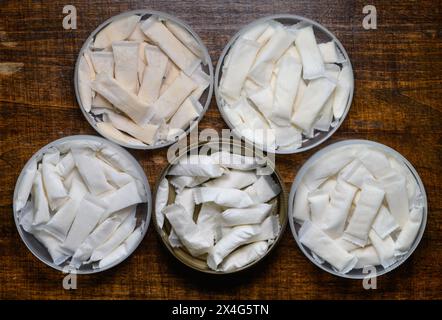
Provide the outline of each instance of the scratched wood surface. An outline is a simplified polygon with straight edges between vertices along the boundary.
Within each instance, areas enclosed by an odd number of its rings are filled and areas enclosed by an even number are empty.
[[[378,10],[378,30],[365,31],[362,26],[362,9],[367,1],[171,1],[114,1],[106,0],[38,1],[2,1],[0,5],[0,291],[1,299],[101,299],[174,299],[237,298],[272,299],[326,299],[366,298],[373,299],[442,298],[441,264],[442,254],[442,169],[441,162],[442,146],[442,90],[441,1],[370,1]],[[66,291],[62,288],[63,275],[42,264],[26,248],[19,238],[12,216],[12,196],[15,183],[22,167],[35,151],[55,139],[76,134],[96,134],[83,117],[75,99],[73,85],[74,64],[81,45],[93,29],[108,17],[130,9],[146,8],[168,12],[188,22],[200,36],[208,48],[215,65],[224,45],[239,28],[259,17],[277,13],[291,13],[305,16],[321,23],[337,35],[350,55],[355,72],[355,94],[352,107],[343,125],[329,141],[311,151],[295,155],[277,156],[277,166],[285,180],[287,190],[301,165],[315,152],[325,145],[345,139],[360,138],[381,142],[399,151],[415,166],[425,185],[429,201],[429,212],[427,228],[420,246],[406,263],[391,273],[378,279],[378,290],[363,290],[361,282],[337,278],[320,270],[308,261],[298,249],[288,227],[278,248],[263,262],[251,270],[238,276],[210,277],[191,271],[179,263],[165,250],[152,227],[134,255],[119,266],[102,274],[78,277],[78,290]],[[150,152],[130,151],[142,164],[152,187],[166,163],[166,149]],[[226,128],[213,97],[209,110],[201,123],[201,128]],[[62,7],[67,4],[75,5],[78,12],[78,30],[62,29]]]

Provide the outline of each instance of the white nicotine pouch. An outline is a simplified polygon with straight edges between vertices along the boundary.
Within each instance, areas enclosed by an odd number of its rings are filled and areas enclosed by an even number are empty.
[[[345,239],[362,247],[366,245],[368,238],[369,231],[370,231],[374,220],[381,206],[385,194],[383,190],[374,186],[364,184],[362,187],[361,196],[357,203],[353,214],[350,219],[344,234]]]
[[[105,73],[99,73],[91,85],[94,90],[106,99],[118,109],[128,115],[132,120],[138,124],[145,124],[150,121],[154,114],[154,109],[146,103],[142,102],[135,94],[127,90],[114,79]]]
[[[98,223],[100,219],[106,210],[106,205],[101,201],[97,198],[92,196],[86,195],[83,199],[79,205],[75,218],[67,236],[63,243],[62,247],[68,254],[73,254],[90,233],[94,229]]]
[[[329,192],[320,189],[309,193],[307,199],[310,206],[310,215],[311,221],[317,225],[321,225],[323,221],[326,210],[329,204]],[[306,220],[308,219],[303,219]]]
[[[380,237],[383,239],[392,233],[400,228],[396,221],[385,206],[381,206],[377,215],[373,223],[372,228],[378,235]]]
[[[247,243],[247,241],[255,235],[259,233],[260,229],[259,226],[238,226],[234,228],[217,242],[217,244],[212,248],[207,257],[207,263],[209,267],[213,270],[217,270],[218,265],[223,261],[223,259],[236,249],[242,245]]]
[[[267,175],[266,176],[262,176],[253,184],[244,190],[248,193],[255,203],[263,203],[267,202],[275,197],[280,193],[281,189],[279,185],[275,182],[271,176]]]
[[[186,30],[177,23],[173,21],[169,20],[165,20],[164,23],[169,30],[196,56],[201,59],[203,58],[203,51],[201,47],[191,33]]]
[[[208,202],[214,202],[219,205],[228,207],[239,208],[245,208],[250,206],[255,203],[252,199],[247,192],[241,190],[230,188],[201,187],[194,189],[194,193],[195,201],[198,204]]]
[[[252,170],[257,169],[260,165],[255,157],[248,156],[244,156],[239,154],[231,153],[223,151],[219,151],[211,154],[210,156],[215,163],[219,164],[224,167],[231,169],[240,170]]]
[[[162,49],[166,54],[186,75],[190,76],[201,62],[201,60],[197,57],[182,43],[177,39],[173,33],[169,31],[167,27],[155,16],[152,16],[144,21],[141,26],[142,31],[146,34],[146,36]]]
[[[423,213],[423,208],[421,207],[411,209],[409,220],[405,223],[403,228],[399,234],[397,239],[395,243],[395,256],[401,256],[406,254],[411,247],[418,233],[422,223]]]
[[[305,185],[305,184],[301,182],[298,187],[296,191],[295,197],[294,204],[293,216],[296,221],[301,222],[308,220],[310,220],[310,207],[308,201],[309,190]]]
[[[37,163],[35,159],[33,159],[26,170],[24,172],[23,177],[19,186],[15,202],[16,204],[16,210],[18,211],[25,207],[25,206],[30,195],[34,180],[37,170]]]
[[[162,212],[163,208],[165,208],[167,204],[169,196],[169,182],[165,177],[160,183],[158,187],[158,189],[156,193],[155,206],[155,213],[156,221],[160,229],[161,228],[162,230],[164,223],[164,216]]]
[[[354,256],[358,259],[357,263],[354,268],[357,269],[361,269],[368,266],[375,266],[380,265],[380,260],[376,251],[373,246],[366,246],[368,247],[361,248],[351,251],[351,254],[356,255]]]
[[[252,224],[260,224],[270,213],[273,207],[271,204],[262,203],[257,205],[242,209],[236,208],[231,208],[226,210],[222,212],[221,217],[221,223],[225,226],[249,225]]]
[[[321,111],[324,105],[331,95],[336,86],[335,81],[327,77],[323,77],[310,81],[304,93],[303,98],[298,108],[294,113],[291,120],[293,124],[302,129],[304,133],[309,133],[311,130],[314,123]]]
[[[175,204],[167,206],[163,209],[163,213],[170,223],[174,231],[192,256],[198,256],[208,252],[213,245],[213,240],[205,236],[204,230],[201,230],[195,223],[184,207],[179,204]]]
[[[107,26],[97,34],[94,43],[94,48],[106,49],[109,48],[114,41],[119,41],[123,40],[127,38],[131,35],[135,28],[137,24],[140,20],[141,16],[137,15],[133,15],[114,21]]]
[[[220,177],[224,173],[224,169],[220,165],[215,162],[208,156],[190,156],[179,160],[177,164],[173,165],[169,171],[168,174],[172,176],[178,176],[201,177],[207,177],[211,178]]]
[[[301,29],[296,30],[296,36],[295,43],[302,60],[303,68],[303,78],[309,80],[318,78],[324,75],[325,71],[324,63],[322,57],[321,53],[316,41],[312,26],[308,26]]]
[[[381,239],[372,229],[369,234],[369,238],[377,253],[379,257],[381,264],[384,268],[387,268],[396,262],[396,258],[394,254],[395,252],[395,243],[391,236],[387,236],[385,239]]]
[[[295,40],[295,33],[293,29],[283,27],[281,24],[276,25],[274,34],[265,45],[261,48],[249,73],[249,77],[259,85],[264,86],[270,83],[271,78],[275,63],[284,53]]]
[[[147,61],[147,65],[144,71],[140,89],[138,93],[138,97],[143,101],[151,105],[157,100],[160,94],[160,90],[166,71],[168,60],[167,56],[161,51],[158,47],[147,44],[144,49],[144,53]]]
[[[267,251],[269,245],[267,241],[261,241],[253,243],[244,246],[238,249],[226,257],[220,266],[220,270],[225,271],[231,271],[236,270],[253,262],[257,260],[263,256]]]
[[[153,105],[155,112],[153,119],[153,123],[161,123],[164,119],[164,121],[168,121],[175,113],[188,96],[190,95],[192,91],[196,89],[199,86],[192,79],[182,72],[175,80],[155,102]]]
[[[135,94],[138,92],[139,85],[138,78],[138,58],[139,48],[140,44],[138,42],[128,41],[121,41],[112,43],[112,46],[115,64],[115,79],[127,90]]]
[[[335,189],[331,192],[330,197],[330,202],[326,210],[321,228],[328,234],[333,238],[337,238],[342,235],[344,231],[345,223],[347,219],[357,188],[353,186],[342,180],[338,180]]]
[[[403,227],[409,218],[409,210],[408,195],[406,187],[406,180],[404,176],[392,169],[392,171],[381,178],[379,181],[384,189],[386,198],[390,212],[400,226]]]
[[[336,119],[340,119],[343,116],[353,84],[353,75],[349,65],[348,64],[344,64],[342,69],[339,75],[334,97],[333,102],[333,113]]]
[[[283,57],[279,65],[279,71],[276,80],[276,87],[274,93],[274,101],[273,108],[270,119],[279,126],[288,126],[290,123],[290,118],[292,114],[293,103],[294,103],[297,90],[301,76],[302,65],[298,64],[295,58],[291,57]]]
[[[191,96],[183,102],[176,112],[171,118],[169,124],[169,130],[170,130],[168,134],[169,138],[182,134],[187,128],[191,126],[192,122],[197,120],[202,112],[203,108],[201,104]]]
[[[337,47],[336,43],[333,40],[328,42],[317,44],[324,62],[325,63],[342,63],[345,61],[344,58]]]
[[[62,181],[61,176],[57,173],[55,165],[46,161],[44,155],[42,166],[42,176],[44,187],[48,201],[51,210],[55,210],[59,208],[67,199],[68,195]]]
[[[89,262],[96,261],[100,260],[109,254],[130,236],[136,226],[135,207],[133,207],[131,212],[118,227],[106,241],[94,249],[91,255]]]
[[[72,151],[76,166],[83,180],[88,187],[89,191],[95,195],[101,194],[105,192],[113,190],[113,188],[107,181],[103,169],[100,165],[97,159],[94,156],[87,154],[91,152],[89,149],[72,149]]]
[[[253,171],[230,170],[228,171],[220,177],[207,182],[203,185],[208,187],[229,188],[242,189],[254,183],[258,178],[255,172]]]
[[[307,247],[318,256],[329,263],[341,273],[346,273],[353,269],[357,262],[357,258],[343,249],[331,238],[315,225],[309,221],[305,221],[299,231],[299,239],[301,243]]]
[[[49,221],[50,217],[49,207],[48,202],[46,197],[42,179],[41,170],[37,170],[35,175],[31,192],[32,200],[34,208],[34,213],[32,225],[37,226],[41,225]]]
[[[79,61],[78,68],[78,88],[81,101],[83,107],[86,112],[89,112],[91,109],[93,94],[91,87],[91,81],[93,80],[90,76],[92,70],[90,68],[86,60],[85,56],[82,56]]]
[[[235,43],[230,53],[229,62],[225,68],[220,85],[220,93],[232,99],[237,100],[241,94],[241,90],[246,79],[248,73],[261,46],[255,41],[239,38]]]

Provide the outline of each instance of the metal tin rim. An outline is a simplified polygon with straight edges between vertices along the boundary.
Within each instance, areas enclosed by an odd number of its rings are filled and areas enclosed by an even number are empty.
[[[215,74],[214,88],[217,106],[224,120],[235,136],[237,138],[268,152],[273,152],[277,154],[293,154],[303,152],[314,148],[327,140],[337,131],[344,121],[350,109],[353,100],[354,88],[354,75],[351,61],[346,50],[337,37],[325,27],[315,21],[298,15],[288,14],[275,14],[257,19],[243,27],[232,37],[224,48],[217,63]],[[269,20],[276,20],[279,19],[291,19],[296,20],[293,22],[306,22],[316,27],[326,34],[335,41],[337,45],[347,61],[350,68],[352,79],[352,85],[346,107],[342,116],[337,123],[335,127],[333,127],[328,131],[323,133],[323,137],[311,145],[305,147],[301,147],[295,150],[275,150],[269,151],[266,146],[261,147],[253,142],[248,140],[239,133],[232,124],[229,119],[225,114],[219,91],[219,79],[221,75],[221,70],[228,52],[239,36],[250,29],[259,24]]]
[[[330,268],[326,267],[322,264],[318,263],[300,242],[298,238],[298,233],[296,229],[294,220],[292,216],[296,191],[306,172],[314,162],[327,153],[340,147],[352,145],[359,145],[363,144],[369,146],[373,146],[381,149],[405,164],[414,177],[422,194],[423,200],[424,201],[422,222],[418,233],[411,247],[403,257],[387,268],[383,268],[379,271],[376,272],[376,276],[380,276],[392,271],[404,263],[413,253],[419,244],[423,236],[426,227],[428,210],[428,205],[426,193],[424,186],[420,177],[413,165],[402,155],[397,151],[392,148],[380,143],[371,140],[355,139],[350,139],[331,144],[312,155],[302,166],[299,170],[292,184],[289,197],[288,211],[290,228],[291,228],[292,234],[299,248],[303,253],[314,265],[331,274],[339,277],[353,279],[363,279],[370,275],[364,274],[344,274],[337,272]]]
[[[124,257],[105,267],[100,269],[82,270],[72,270],[72,273],[81,274],[92,274],[108,270],[116,266],[133,254],[143,240],[147,232],[151,220],[152,202],[152,197],[149,183],[143,169],[136,159],[126,150],[120,146],[112,142],[100,137],[88,135],[74,135],[61,138],[53,141],[39,149],[36,153],[34,153],[24,166],[16,182],[13,198],[13,215],[15,224],[22,241],[31,253],[46,265],[56,270],[64,272],[66,269],[42,257],[39,252],[30,246],[25,236],[26,231],[20,226],[16,209],[16,198],[18,190],[18,187],[22,181],[25,170],[30,166],[31,161],[40,157],[51,147],[56,147],[63,143],[73,141],[96,141],[107,145],[115,149],[129,159],[139,173],[146,191],[147,197],[147,201],[146,205],[147,209],[145,222],[145,226],[140,239],[134,248]]]
[[[139,9],[124,12],[109,18],[99,25],[87,38],[80,50],[75,64],[74,75],[74,86],[77,103],[85,118],[97,133],[114,143],[129,149],[148,150],[153,150],[167,147],[186,137],[203,118],[209,107],[213,94],[213,64],[207,48],[201,39],[189,25],[179,18],[163,12],[153,10]],[[207,98],[203,106],[203,109],[198,119],[192,123],[186,131],[175,140],[163,144],[157,145],[136,146],[125,144],[105,135],[96,125],[96,122],[89,113],[84,110],[80,96],[78,86],[78,71],[80,58],[91,43],[95,36],[106,26],[113,21],[133,14],[148,15],[156,15],[158,16],[174,22],[185,28],[197,41],[203,50],[204,58],[202,63],[208,67],[210,80],[209,87],[204,91],[208,90]]]
[[[172,247],[166,243],[166,241],[163,236],[163,230],[158,227],[155,212],[152,216],[153,223],[163,245],[175,258],[188,267],[199,272],[216,275],[229,275],[234,274],[248,270],[268,257],[273,252],[280,242],[287,226],[289,217],[287,209],[287,196],[284,184],[281,176],[276,168],[275,163],[271,162],[270,163],[281,187],[281,196],[282,200],[279,205],[283,206],[282,209],[286,216],[281,224],[280,232],[277,238],[270,246],[266,253],[260,258],[245,266],[235,270],[223,272],[207,269],[200,269],[177,256],[174,252]],[[179,156],[176,160],[187,155],[191,151],[204,145],[217,144],[227,144],[239,147],[242,146],[224,139],[219,139],[211,142],[200,142],[200,143],[191,145],[186,148],[186,152]],[[163,169],[159,178],[156,183],[153,197],[154,201],[154,208],[159,185],[166,176],[171,167],[176,161],[173,163],[169,163],[168,166]],[[244,145],[241,147],[251,149],[249,145]]]

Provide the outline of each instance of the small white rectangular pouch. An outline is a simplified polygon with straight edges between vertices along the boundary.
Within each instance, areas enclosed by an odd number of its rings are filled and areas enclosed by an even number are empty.
[[[344,64],[342,69],[339,75],[334,97],[333,104],[333,113],[336,119],[340,119],[343,115],[347,104],[351,89],[353,85],[353,76],[349,64]]]
[[[296,36],[294,31],[291,27],[286,28],[280,24],[277,24],[274,33],[271,37],[260,50],[249,73],[250,78],[257,83],[263,86],[267,85],[270,81],[275,62],[279,59],[294,41]]]
[[[281,191],[281,187],[276,183],[270,175],[263,175],[255,182],[250,186],[245,189],[245,192],[253,199],[254,203],[264,203],[272,199],[278,195]]]
[[[76,166],[83,180],[87,185],[89,190],[92,194],[97,195],[113,190],[114,189],[107,181],[103,169],[92,151],[89,149],[72,148],[72,152]]]
[[[406,254],[411,247],[418,233],[422,223],[423,215],[423,207],[418,207],[412,209],[410,213],[410,217],[403,227],[396,240],[395,245],[395,256],[401,256]]]
[[[139,99],[136,95],[129,91],[128,91],[114,79],[105,73],[100,73],[91,84],[92,88],[106,99],[113,105],[127,115],[138,124],[144,124],[149,122],[154,115],[155,110],[150,106]]]
[[[329,204],[330,197],[329,196],[329,192],[320,189],[313,191],[308,193],[307,199],[310,206],[310,220],[317,225],[321,225],[323,222],[324,216],[326,212],[327,207]]]
[[[341,273],[346,273],[353,269],[357,262],[357,258],[352,254],[349,253],[342,248],[331,238],[318,227],[309,221],[305,221],[298,233],[299,241],[317,255],[329,263]]]
[[[223,271],[233,271],[243,267],[257,260],[264,255],[267,251],[269,245],[267,241],[258,241],[260,242],[255,242],[244,246],[236,250],[225,258],[221,265],[219,269]]]
[[[226,188],[204,187],[194,188],[194,199],[197,204],[208,202],[214,202],[219,205],[228,207],[241,208],[249,207],[255,203],[252,199],[247,192],[240,190],[232,188]]]
[[[363,248],[359,248],[355,250],[351,251],[351,254],[355,255],[358,260],[358,261],[354,268],[357,269],[361,269],[368,266],[376,266],[380,265],[380,260],[376,251],[374,247],[372,246],[367,246]]]
[[[292,116],[291,121],[294,125],[302,129],[305,134],[310,132],[324,105],[333,92],[336,86],[335,80],[327,77],[322,77],[310,81],[307,86],[302,99],[299,105]]]
[[[344,233],[344,238],[362,247],[366,245],[368,239],[368,235],[374,221],[382,204],[385,194],[383,190],[375,186],[364,184],[362,187],[360,198],[357,202],[356,207],[349,221]]]
[[[331,192],[330,197],[330,202],[326,209],[322,223],[320,226],[328,235],[335,239],[342,235],[344,231],[345,225],[357,188],[349,184],[343,180],[338,180],[335,189]]]
[[[206,236],[206,232],[203,228],[199,228],[193,220],[192,216],[189,216],[188,212],[179,204],[173,204],[163,208],[163,213],[170,223],[174,231],[189,252],[194,256],[198,256],[208,252],[213,245],[213,239]]]
[[[230,188],[241,189],[247,187],[255,182],[258,178],[254,171],[231,170],[226,172],[220,177],[216,178],[204,183],[204,186],[211,187],[226,188]]]
[[[406,185],[406,178],[399,173],[392,169],[391,171],[379,179],[379,184],[383,187],[385,191],[385,195],[388,205],[390,211],[392,215],[401,228],[406,224],[409,219],[410,212],[409,207],[408,195]]]
[[[229,59],[228,63],[223,70],[223,76],[220,83],[220,92],[222,95],[235,100],[239,98],[243,85],[260,47],[259,43],[255,41],[242,38],[239,38],[234,44],[229,54]]]
[[[138,78],[139,46],[140,46],[139,42],[129,41],[120,41],[112,43],[112,50],[115,64],[114,68],[115,72],[115,78],[118,83],[127,90],[135,94],[138,92],[139,86]]]
[[[255,235],[259,233],[260,229],[259,226],[238,226],[233,228],[230,232],[219,240],[216,245],[212,248],[207,257],[207,263],[209,267],[213,270],[217,270],[218,265],[223,261],[223,259],[236,249],[242,245],[247,243],[247,241]]]
[[[298,64],[295,58],[289,56],[283,57],[279,63],[279,71],[276,77],[276,85],[274,93],[274,101],[273,108],[270,119],[279,126],[288,126],[290,123],[290,119],[292,115],[293,104],[295,100],[296,94],[301,76],[302,65]]]
[[[384,239],[380,238],[372,229],[369,234],[370,241],[371,241],[379,257],[382,267],[386,268],[392,265],[397,260],[394,254],[395,252],[395,243],[391,236],[388,236]]]
[[[391,215],[389,211],[385,206],[381,206],[377,215],[373,223],[372,228],[378,235],[380,237],[383,239],[392,233],[400,228],[393,216]]]
[[[141,24],[141,28],[148,38],[161,48],[176,65],[189,76],[202,61],[194,54],[181,42],[174,35],[156,16],[152,16]]]
[[[297,30],[296,35],[295,43],[301,57],[302,62],[303,66],[303,78],[309,80],[318,78],[324,75],[325,71],[324,63],[322,57],[319,47],[318,47],[312,26],[307,26]]]
[[[131,15],[126,17],[116,20],[112,22],[106,27],[97,34],[94,41],[94,48],[100,48],[102,49],[109,48],[114,41],[119,41],[123,40],[127,38],[131,35],[142,16],[136,15]]]
[[[220,177],[224,172],[223,168],[213,160],[210,156],[198,155],[192,155],[179,160],[177,164],[173,165],[170,169],[168,173],[169,175],[176,176],[208,177],[212,178],[216,177]]]
[[[33,186],[31,192],[32,200],[34,208],[33,213],[34,211],[33,220],[33,226],[36,226],[44,224],[50,219],[49,205],[45,194],[40,167],[36,172],[34,177]]]
[[[169,20],[165,20],[164,23],[169,30],[196,56],[201,59],[203,59],[203,51],[202,47],[198,44],[197,40],[185,29],[177,23],[173,21]]]
[[[43,156],[41,168],[42,179],[46,196],[48,200],[49,206],[51,210],[55,210],[61,206],[67,199],[68,194],[63,184],[61,176],[58,173],[56,169],[56,165],[59,161],[59,153],[56,149],[56,161],[47,160],[52,156],[47,153]],[[53,150],[47,152],[53,152]]]
[[[69,193],[69,198],[51,218],[46,225],[42,226],[46,231],[61,241],[64,241],[73,222],[77,213],[78,208],[83,198],[88,192],[87,188],[82,181],[80,177],[73,179]]]
[[[157,100],[160,94],[160,91],[164,76],[165,76],[168,59],[167,57],[158,47],[150,45],[146,45],[143,53],[145,56],[147,61],[147,65],[144,70],[143,77],[140,89],[138,93],[138,97],[143,101],[151,105]]]
[[[139,125],[134,122],[130,119],[124,116],[111,111],[107,110],[103,116],[103,119],[107,122],[111,123],[116,129],[123,131],[146,144],[153,145],[157,141],[158,137],[159,126],[154,124],[145,124]]]
[[[71,260],[70,265],[76,268],[80,267],[82,263],[86,262],[91,256],[94,250],[105,242],[111,237],[114,232],[127,217],[135,210],[135,206],[131,206],[120,211],[116,213],[97,226],[88,237],[84,240],[80,246],[75,252]]]
[[[131,206],[131,211],[111,235],[107,239],[107,240],[95,248],[92,253],[88,262],[99,261],[110,253],[129,237],[133,231],[136,225],[136,206]]]
[[[219,164],[224,167],[231,169],[242,170],[252,170],[258,168],[260,165],[258,159],[252,156],[242,155],[225,151],[219,151],[211,154],[210,156],[215,163]]]
[[[136,228],[122,244],[98,262],[98,266],[92,266],[95,268],[104,268],[126,257],[135,250],[135,246],[139,243],[143,234],[144,224],[143,222],[139,227]]]
[[[68,234],[62,245],[62,249],[66,251],[70,255],[74,253],[82,243],[97,225],[99,223],[100,219],[106,210],[106,204],[97,198],[87,194],[80,202],[76,215]]]
[[[178,175],[174,175],[176,176],[171,176],[169,180],[172,185],[176,190],[177,193],[181,193],[184,188],[191,188],[199,185],[205,182],[211,178],[207,177],[191,176]]]
[[[164,120],[168,122],[188,96],[196,89],[198,88],[198,84],[188,76],[182,72],[180,74],[174,81],[159,97],[155,102],[153,106],[155,113],[153,117],[152,122],[157,124]]]
[[[327,63],[341,63],[345,61],[344,57],[342,55],[339,51],[334,40],[324,43],[322,43],[318,44],[319,49],[324,62]]]
[[[104,221],[111,214],[122,209],[130,206],[136,204],[145,202],[145,199],[142,198],[140,194],[135,181],[133,181],[114,191],[106,194],[101,197],[101,199],[107,206],[106,211],[101,218],[100,221]]]
[[[19,211],[25,206],[29,197],[34,181],[37,170],[37,163],[35,159],[33,159],[23,174],[23,177],[19,186],[18,189],[17,195],[15,200],[16,210]]]
[[[160,183],[157,190],[156,194],[155,205],[155,214],[157,225],[158,225],[160,229],[162,229],[164,224],[164,216],[162,212],[163,208],[165,208],[168,202],[169,194],[169,181],[165,177]]]
[[[220,219],[222,225],[230,227],[239,225],[260,224],[270,213],[273,207],[271,204],[266,204],[264,203],[241,209],[239,208],[231,208],[226,210],[222,212]]]

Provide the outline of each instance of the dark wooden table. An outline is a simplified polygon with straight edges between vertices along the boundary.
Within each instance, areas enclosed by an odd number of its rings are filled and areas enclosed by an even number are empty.
[[[103,298],[122,299],[216,298],[293,299],[345,299],[349,298],[398,299],[442,298],[441,264],[442,254],[442,152],[442,88],[441,1],[369,1],[377,7],[378,29],[367,31],[362,26],[363,8],[367,1],[165,1],[144,1],[76,0],[68,1],[30,0],[14,1],[2,0],[0,7],[0,298],[59,299]],[[28,158],[41,147],[58,138],[78,134],[96,134],[84,118],[76,102],[73,86],[74,63],[82,43],[96,26],[109,17],[127,10],[145,8],[168,12],[188,22],[203,39],[215,64],[224,46],[232,35],[244,25],[259,17],[277,13],[294,13],[318,21],[337,35],[350,55],[354,67],[356,89],[352,107],[343,125],[329,141],[311,151],[295,155],[277,156],[277,165],[283,176],[288,190],[299,167],[315,152],[325,145],[341,140],[359,138],[381,142],[399,151],[415,166],[425,185],[429,202],[428,224],[421,244],[409,260],[395,271],[379,278],[377,290],[364,290],[361,281],[339,279],[320,270],[307,260],[298,248],[288,227],[278,248],[262,263],[248,272],[233,277],[209,277],[191,271],[176,261],[165,249],[152,227],[136,252],[120,266],[97,275],[79,277],[77,290],[66,291],[62,287],[63,275],[42,264],[26,248],[20,239],[12,217],[12,195],[16,179]],[[152,187],[166,162],[166,149],[152,152],[130,151],[141,163]],[[226,127],[218,111],[214,97],[209,109],[200,126],[219,130]],[[78,30],[62,29],[62,7],[67,4],[75,5],[78,12]]]

